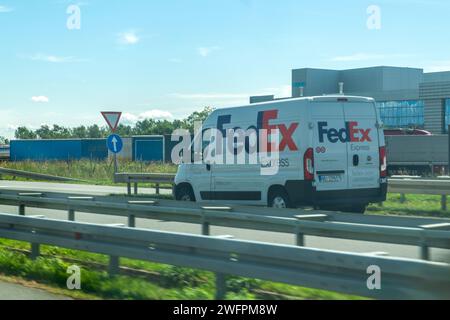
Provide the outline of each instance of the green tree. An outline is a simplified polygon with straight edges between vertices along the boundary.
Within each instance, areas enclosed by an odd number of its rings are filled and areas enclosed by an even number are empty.
[[[86,127],[84,126],[80,126],[71,129],[71,137],[76,138],[83,139],[88,138],[88,131]]]
[[[101,128],[97,125],[95,124],[93,125],[92,125],[87,128],[88,134],[88,138],[95,139],[99,138],[103,138],[107,136],[107,131],[105,128]]]
[[[204,122],[209,115],[216,109],[213,108],[208,106],[203,109],[203,110],[199,112],[197,111],[193,113],[187,118],[184,121],[184,123],[183,128],[187,129],[191,132],[195,131],[194,130],[194,125],[195,121]]]
[[[35,139],[37,138],[37,134],[31,130],[25,127],[20,127],[15,130],[15,138],[18,139]]]
[[[9,139],[6,138],[2,136],[0,136],[0,145],[8,145],[9,143]]]

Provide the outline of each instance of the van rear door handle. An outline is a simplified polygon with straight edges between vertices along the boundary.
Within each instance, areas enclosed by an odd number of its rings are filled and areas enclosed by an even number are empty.
[[[355,167],[359,165],[359,155],[354,155],[353,158],[353,164]]]

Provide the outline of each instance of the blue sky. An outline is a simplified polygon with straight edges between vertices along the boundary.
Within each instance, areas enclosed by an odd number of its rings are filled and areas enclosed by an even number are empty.
[[[0,0],[0,135],[11,137],[16,127],[23,125],[31,127],[55,123],[71,126],[83,124],[103,123],[100,110],[118,110],[126,113],[124,121],[129,123],[146,117],[165,118],[181,118],[207,105],[218,107],[247,103],[249,95],[274,94],[279,97],[290,95],[291,68],[311,67],[339,69],[381,65],[420,67],[428,71],[450,70],[450,41],[445,41],[450,30],[450,2],[446,0],[333,1],[263,0],[85,0],[81,2],[61,0]],[[72,31],[67,28],[67,7],[73,4],[79,6],[81,14],[81,29]],[[381,30],[370,30],[367,26],[367,8],[371,5],[378,5],[381,11]]]

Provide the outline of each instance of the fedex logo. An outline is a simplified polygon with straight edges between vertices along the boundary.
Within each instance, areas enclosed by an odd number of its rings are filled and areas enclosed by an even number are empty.
[[[324,137],[326,136],[329,142],[333,143],[337,143],[339,141],[343,143],[350,142],[370,142],[372,141],[369,135],[370,135],[371,129],[362,129],[358,128],[358,122],[352,121],[354,122],[346,122],[345,127],[339,130],[335,128],[328,128],[328,122],[319,122],[318,125],[319,135],[319,139],[320,143],[324,143]]]
[[[257,123],[256,127],[251,125],[247,130],[255,130],[258,134],[258,140],[260,130],[267,130],[268,135],[274,130],[278,129],[281,137],[281,141],[278,148],[279,151],[284,151],[287,149],[291,151],[298,151],[298,147],[295,142],[293,136],[299,126],[299,122],[295,122],[288,125],[284,124],[273,124],[278,118],[278,110],[259,111],[257,118]],[[217,129],[222,132],[223,136],[226,136],[226,130],[224,129],[225,125],[232,124],[231,115],[218,116]],[[271,148],[269,142],[267,146],[269,152]],[[240,128],[236,127],[235,130]],[[248,145],[248,142],[245,143]],[[259,147],[259,141],[258,144]]]
[[[270,131],[278,129],[282,138],[281,142],[279,146],[279,151],[284,151],[287,147],[291,151],[298,151],[298,148],[293,139],[293,135],[297,129],[300,123],[294,123],[290,124],[289,128],[284,124],[270,124],[271,120],[276,120],[278,117],[278,110],[268,110],[270,111],[265,111],[258,113],[258,129],[265,129],[270,135]]]

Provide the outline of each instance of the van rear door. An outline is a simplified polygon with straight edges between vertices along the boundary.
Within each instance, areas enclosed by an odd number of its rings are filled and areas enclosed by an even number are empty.
[[[343,107],[349,138],[347,145],[348,153],[348,189],[366,189],[379,188],[380,184],[379,139],[377,121],[377,114],[375,104],[371,102],[353,101],[343,102]]]
[[[325,100],[319,99],[312,102],[310,107],[313,135],[314,161],[316,190],[321,191],[346,190],[348,185],[347,176],[348,163],[347,152],[347,147],[343,137],[342,131],[345,127],[345,120],[343,104],[334,100]]]

